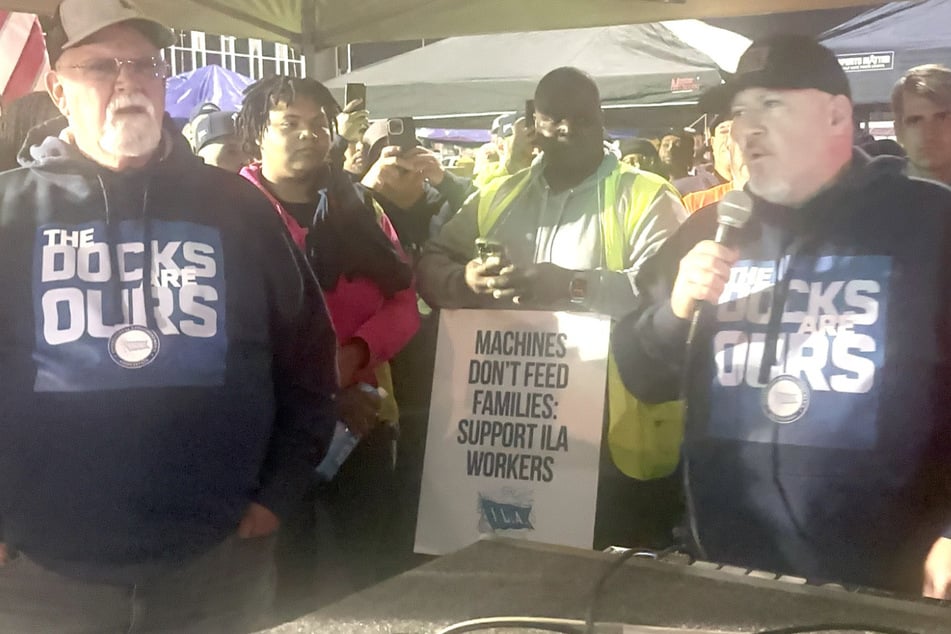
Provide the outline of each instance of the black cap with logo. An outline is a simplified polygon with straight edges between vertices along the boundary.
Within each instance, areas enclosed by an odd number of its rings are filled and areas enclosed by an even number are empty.
[[[705,112],[720,114],[729,112],[733,97],[742,90],[755,87],[786,90],[815,89],[834,95],[844,95],[852,99],[848,79],[834,53],[809,36],[785,34],[770,37],[755,41],[740,58],[736,73],[723,84],[707,92],[701,99],[701,105]]]

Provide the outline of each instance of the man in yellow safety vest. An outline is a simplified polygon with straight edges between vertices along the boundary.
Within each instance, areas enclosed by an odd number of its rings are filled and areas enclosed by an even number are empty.
[[[621,163],[603,144],[603,121],[598,90],[592,79],[579,69],[564,67],[549,72],[536,87],[535,142],[543,154],[532,166],[508,177],[493,180],[471,197],[426,249],[417,269],[419,290],[430,305],[443,308],[526,308],[546,310],[588,310],[619,318],[632,309],[636,292],[633,280],[639,267],[681,223],[687,214],[676,191],[665,179]],[[665,515],[660,506],[677,507],[677,489],[673,480],[637,487],[624,475],[641,479],[661,478],[676,468],[682,429],[681,411],[676,403],[645,407],[624,390],[612,360],[609,364],[609,420],[599,488],[595,546],[636,541],[659,541],[669,526],[660,527],[645,515]],[[480,237],[498,243],[504,250],[502,257],[475,258],[474,241]],[[636,490],[654,488],[649,504]],[[637,530],[639,514],[647,532]]]

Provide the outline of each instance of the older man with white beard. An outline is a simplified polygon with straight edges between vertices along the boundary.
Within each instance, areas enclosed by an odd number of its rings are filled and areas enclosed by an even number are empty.
[[[4,543],[0,557],[0,632],[241,632],[257,626],[273,594],[272,539],[281,519],[298,500],[334,429],[335,338],[317,283],[265,199],[241,177],[201,163],[170,123],[163,125],[165,64],[159,50],[173,42],[171,31],[141,14],[129,0],[64,0],[47,35],[53,69],[46,78],[49,93],[69,123],[60,135],[33,130],[19,169],[0,175],[0,456],[0,513]]]

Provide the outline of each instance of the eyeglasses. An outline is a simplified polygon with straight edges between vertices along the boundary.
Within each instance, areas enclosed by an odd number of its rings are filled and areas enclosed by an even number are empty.
[[[127,67],[134,77],[141,79],[166,79],[169,75],[169,67],[166,61],[160,57],[153,56],[144,58],[130,59],[108,58],[93,59],[83,64],[68,66],[66,68],[77,70],[88,80],[98,82],[111,82],[117,79],[123,66]]]

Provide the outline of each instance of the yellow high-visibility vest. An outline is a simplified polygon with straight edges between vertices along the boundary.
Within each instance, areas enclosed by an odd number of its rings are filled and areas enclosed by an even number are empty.
[[[682,402],[676,401],[651,405],[640,402],[624,387],[612,352],[608,360],[607,388],[608,392],[608,443],[613,462],[620,471],[630,477],[643,480],[663,477],[673,472],[678,464],[684,429]],[[605,261],[610,271],[624,270],[627,259],[626,247],[644,211],[648,209],[662,188],[677,194],[669,182],[658,176],[637,170],[623,163],[619,164],[606,179],[604,185],[604,208],[600,216],[603,237]],[[480,236],[485,237],[503,213],[523,191],[530,181],[530,167],[506,178],[495,179],[479,190],[478,225]],[[630,191],[621,191],[621,179],[626,172],[635,174]],[[509,190],[496,202],[496,195],[506,184]]]

